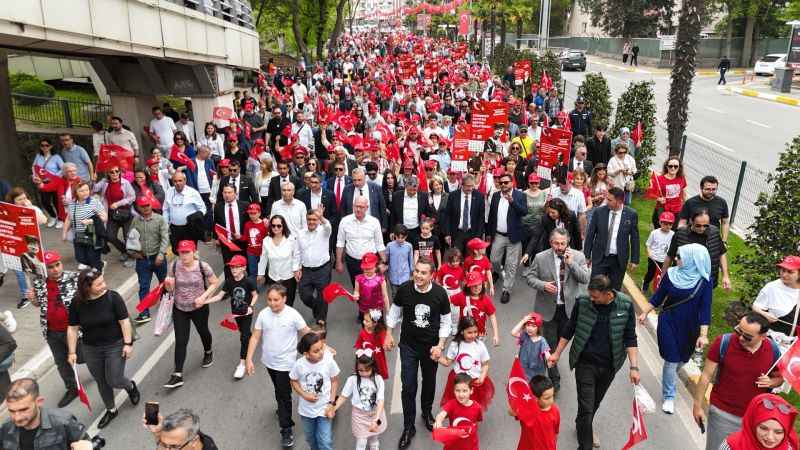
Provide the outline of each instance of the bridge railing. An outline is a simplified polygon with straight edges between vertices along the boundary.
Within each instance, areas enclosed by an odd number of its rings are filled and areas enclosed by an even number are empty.
[[[40,97],[22,94],[12,93],[12,100],[14,119],[44,125],[55,128],[90,127],[90,123],[96,120],[101,123],[105,123],[108,115],[112,113],[112,106],[105,103],[59,98]]]

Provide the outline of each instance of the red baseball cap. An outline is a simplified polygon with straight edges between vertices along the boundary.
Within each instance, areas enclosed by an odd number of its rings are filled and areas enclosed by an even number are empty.
[[[44,261],[45,265],[49,265],[61,261],[61,256],[59,252],[52,250],[44,252]]]
[[[143,207],[148,206],[152,206],[151,200],[149,198],[142,196],[140,196],[136,201],[136,206]]]
[[[471,271],[467,276],[465,284],[469,287],[480,285],[484,282],[484,278],[482,274],[478,271]]]
[[[361,266],[362,269],[374,268],[377,264],[378,260],[378,256],[374,253],[367,253],[362,257]]]
[[[539,183],[541,180],[541,178],[537,173],[533,172],[528,176],[528,182],[531,183]]]
[[[225,167],[230,167],[230,160],[228,159],[223,159],[219,162],[219,166],[220,168]]]
[[[253,212],[254,213],[260,213],[261,211],[261,206],[257,203],[251,203],[247,208],[246,212],[249,213]]]
[[[155,158],[151,158],[146,161],[148,167],[160,163]]]
[[[241,255],[234,255],[231,259],[227,264],[229,266],[242,267],[246,267],[247,265],[247,261],[245,257]],[[182,241],[185,242],[187,241]]]
[[[425,167],[427,168],[431,168],[435,169],[437,165],[437,161],[435,160],[428,160],[426,161],[425,162]]]
[[[183,240],[178,243],[177,248],[177,252],[180,253],[188,252],[192,252],[196,251],[196,245],[193,241],[189,240]]]
[[[674,223],[675,219],[675,217],[673,213],[666,211],[659,215],[659,222],[672,223]]]
[[[800,256],[788,255],[777,265],[782,268],[789,270],[800,270]]]
[[[471,238],[467,243],[467,248],[471,250],[484,249],[488,247],[489,243],[486,242],[479,238]]]
[[[542,315],[536,312],[533,312],[528,315],[528,320],[526,321],[526,325],[530,323],[534,323],[533,324],[538,327],[542,327],[543,319]]]

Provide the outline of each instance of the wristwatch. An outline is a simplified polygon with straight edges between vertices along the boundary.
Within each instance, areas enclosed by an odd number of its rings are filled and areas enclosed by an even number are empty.
[[[637,366],[630,366],[629,370],[633,371],[637,371],[637,372],[639,371],[639,367]]]
[[[133,342],[127,343],[129,342],[124,342],[124,344],[123,342],[124,346],[133,346]]]

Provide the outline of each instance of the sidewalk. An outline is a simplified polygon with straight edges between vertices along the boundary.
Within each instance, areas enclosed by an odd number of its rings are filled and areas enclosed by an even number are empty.
[[[796,76],[792,86],[792,92],[788,93],[779,93],[771,89],[772,77],[755,77],[751,82],[744,84],[730,83],[725,86],[721,86],[718,88],[734,94],[741,95],[784,104],[792,106],[800,106],[800,82]]]
[[[671,74],[671,68],[661,68],[649,65],[632,66],[624,64],[618,60],[592,55],[586,55],[589,62],[621,71],[634,73],[667,75]],[[718,76],[718,71],[714,69],[696,69],[696,76]],[[728,71],[728,75],[742,75],[746,72],[744,68],[734,68]]]

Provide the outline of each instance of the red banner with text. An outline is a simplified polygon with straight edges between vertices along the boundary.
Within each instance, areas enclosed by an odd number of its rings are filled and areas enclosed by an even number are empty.
[[[34,209],[3,202],[0,202],[0,253],[5,267],[42,277],[46,276],[40,232]]]

